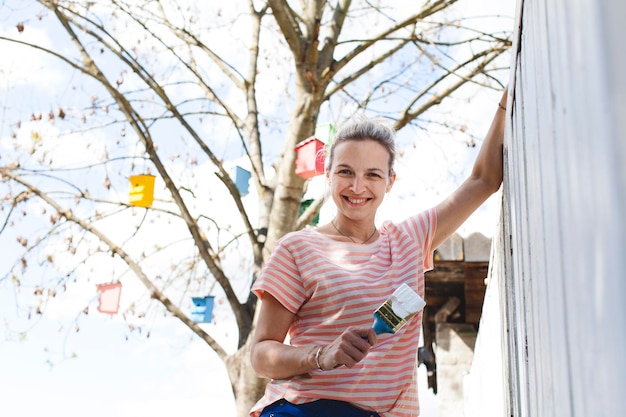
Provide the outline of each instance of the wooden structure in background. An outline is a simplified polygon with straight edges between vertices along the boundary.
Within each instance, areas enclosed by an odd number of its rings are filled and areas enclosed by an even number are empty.
[[[457,416],[459,408],[463,408],[463,374],[468,372],[472,361],[474,345],[481,316],[490,256],[491,239],[476,233],[464,238],[455,233],[435,251],[434,261],[434,269],[425,274],[425,298],[427,305],[424,310],[423,325],[424,348],[420,352],[420,361],[427,366],[429,386],[440,398],[440,417]]]

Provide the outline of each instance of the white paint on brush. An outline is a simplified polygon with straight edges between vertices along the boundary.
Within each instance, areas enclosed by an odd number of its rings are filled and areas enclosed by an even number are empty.
[[[413,290],[406,284],[402,284],[390,297],[392,310],[399,317],[406,318],[416,313],[425,306],[425,301]]]

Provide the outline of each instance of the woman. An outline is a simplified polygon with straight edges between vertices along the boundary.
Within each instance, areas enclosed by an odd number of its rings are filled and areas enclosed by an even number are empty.
[[[499,189],[503,174],[502,150],[507,94],[505,90],[485,140],[478,155],[469,178],[450,196],[437,206],[397,224],[386,222],[378,230],[375,224],[376,211],[397,177],[393,169],[395,150],[393,130],[372,122],[358,122],[342,128],[337,134],[331,148],[326,178],[338,212],[331,222],[316,229],[307,229],[287,234],[279,241],[253,289],[262,301],[251,351],[251,362],[258,375],[270,379],[265,395],[251,410],[251,416],[365,416],[406,417],[419,415],[417,387],[417,355],[422,315],[418,314],[396,333],[376,335],[372,328],[372,313],[403,283],[409,284],[419,295],[424,296],[424,272],[432,268],[433,251],[443,242],[493,193]]]

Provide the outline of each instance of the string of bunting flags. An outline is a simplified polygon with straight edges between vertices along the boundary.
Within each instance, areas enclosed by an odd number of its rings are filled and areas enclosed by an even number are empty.
[[[332,142],[337,131],[332,124],[327,123],[316,126],[314,135],[297,144],[295,148],[297,155],[295,173],[307,179],[324,174],[326,149]],[[147,208],[152,206],[154,199],[155,176],[147,174],[130,176],[129,204],[134,206]],[[97,289],[99,296],[98,312],[108,314],[118,314],[122,285],[120,281],[110,283],[98,284]],[[192,297],[192,307],[190,313],[192,320],[199,323],[208,323],[212,321],[214,302],[214,296],[207,296],[203,297]],[[242,197],[249,193],[249,181],[252,173],[237,165],[234,170],[235,184]],[[301,213],[311,204],[313,200],[304,200],[301,206]],[[311,224],[317,224],[318,218],[317,216]]]

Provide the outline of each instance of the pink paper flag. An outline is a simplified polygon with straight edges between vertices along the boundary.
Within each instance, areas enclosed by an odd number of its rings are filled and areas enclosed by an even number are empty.
[[[117,314],[118,311],[122,285],[121,282],[115,282],[113,283],[101,284],[97,285],[97,289],[100,294],[99,300],[98,311],[103,313],[112,314]]]

